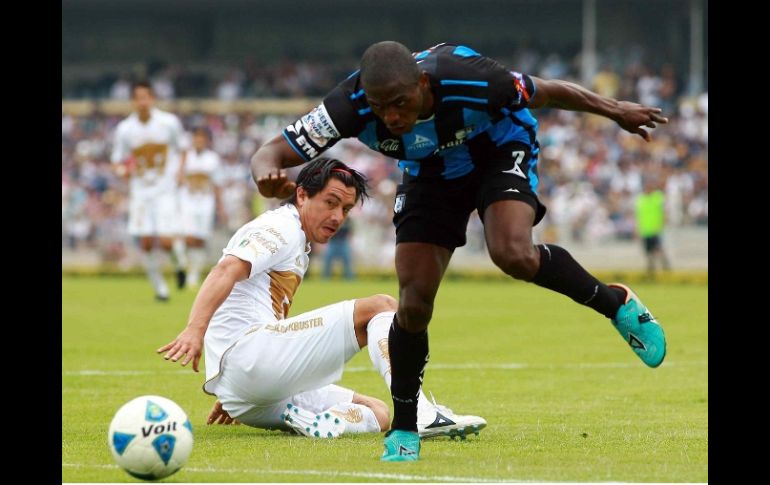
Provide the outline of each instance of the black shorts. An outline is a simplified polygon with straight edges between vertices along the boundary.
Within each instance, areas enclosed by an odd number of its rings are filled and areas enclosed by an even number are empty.
[[[644,246],[646,253],[651,253],[660,248],[661,246],[661,240],[659,235],[655,235],[651,236],[645,237],[643,239]]]
[[[482,221],[484,212],[489,205],[500,200],[520,200],[530,205],[535,211],[534,226],[541,221],[547,209],[539,200],[535,192],[537,188],[537,156],[533,162],[530,145],[515,142],[486,150],[483,154],[474,156],[475,169],[467,175],[456,179],[446,180],[404,176],[404,182],[398,186],[395,201],[393,222],[396,228],[397,243],[408,242],[421,242],[434,244],[452,250],[465,244],[467,224],[471,213],[476,208]]]

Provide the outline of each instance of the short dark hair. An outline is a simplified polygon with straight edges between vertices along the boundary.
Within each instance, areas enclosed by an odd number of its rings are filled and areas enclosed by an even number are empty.
[[[337,159],[325,158],[318,158],[305,165],[297,177],[296,182],[297,186],[301,187],[305,190],[309,197],[312,197],[324,189],[331,178],[339,180],[347,187],[354,187],[356,191],[356,202],[369,197],[367,190],[367,180],[365,176]],[[294,194],[284,202],[296,205],[297,201],[296,189]]]
[[[136,89],[141,88],[147,88],[154,97],[154,91],[152,86],[150,82],[146,80],[139,80],[132,83],[131,90],[132,97],[134,96]]]
[[[402,44],[394,41],[383,41],[371,45],[364,53],[360,62],[360,75],[361,83],[365,86],[381,86],[396,81],[409,85],[417,83],[420,77],[420,70],[410,50]]]

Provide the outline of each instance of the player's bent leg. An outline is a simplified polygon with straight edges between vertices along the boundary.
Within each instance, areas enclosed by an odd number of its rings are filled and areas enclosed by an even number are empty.
[[[390,426],[390,414],[389,409],[386,403],[376,398],[356,393],[353,397],[353,404],[363,406],[370,410],[378,429],[373,430],[377,432],[384,432],[389,430]]]
[[[368,338],[367,333],[367,327],[370,321],[377,315],[384,312],[396,312],[398,308],[398,304],[397,300],[389,295],[383,294],[378,294],[364,298],[356,299],[354,305],[353,321],[357,340],[361,348],[367,345]]]
[[[532,242],[532,228],[535,218],[535,210],[528,204],[519,200],[502,200],[491,204],[484,212],[484,224],[485,238],[488,246],[491,259],[503,272],[516,279],[527,281],[531,281],[539,269],[539,255]]]

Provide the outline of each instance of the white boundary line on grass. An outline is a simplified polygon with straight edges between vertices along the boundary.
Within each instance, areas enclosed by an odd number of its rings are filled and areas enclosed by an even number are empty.
[[[581,369],[604,368],[629,368],[640,367],[639,362],[610,362],[608,363],[584,363],[550,364],[503,363],[497,364],[452,364],[428,363],[427,371],[448,370],[509,370],[532,369]],[[150,370],[144,371],[122,370],[93,370],[63,371],[62,376],[134,376],[168,374],[189,374],[191,369],[175,369],[173,370]],[[708,366],[708,361],[685,361],[681,362],[664,362],[660,367],[691,367]],[[377,372],[373,367],[353,367],[344,368],[344,372]]]
[[[183,471],[197,473],[221,473],[225,474],[246,473],[257,475],[262,474],[287,475],[304,475],[324,477],[346,477],[408,481],[479,483],[539,483],[532,480],[524,480],[489,478],[424,475],[360,472],[346,472],[311,470],[283,470],[261,469],[242,469],[232,468],[228,469],[184,467]],[[83,468],[101,468],[118,469],[118,465],[92,464],[84,464],[62,463],[62,467]]]

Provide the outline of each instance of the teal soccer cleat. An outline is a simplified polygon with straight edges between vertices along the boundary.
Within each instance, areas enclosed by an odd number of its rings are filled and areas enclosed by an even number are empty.
[[[653,368],[658,367],[662,362],[666,354],[666,342],[664,332],[660,325],[634,292],[625,285],[614,283],[607,286],[623,289],[626,293],[625,303],[621,306],[612,322],[615,327],[632,349],[646,365]]]
[[[417,432],[398,430],[391,430],[385,434],[384,443],[385,449],[381,459],[383,461],[397,462],[402,461],[416,461],[419,459],[420,443],[420,438]]]

